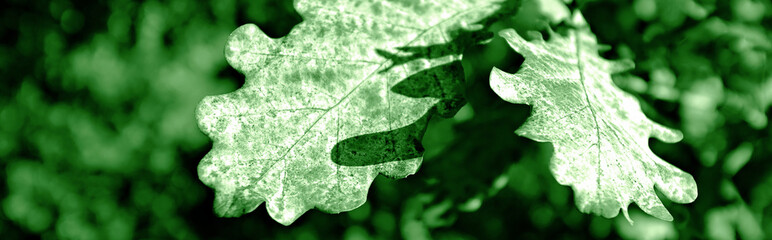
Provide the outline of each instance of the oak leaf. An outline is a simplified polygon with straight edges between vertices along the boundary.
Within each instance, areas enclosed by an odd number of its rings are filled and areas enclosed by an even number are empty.
[[[415,173],[422,161],[419,149],[409,144],[394,144],[394,138],[420,140],[426,116],[455,85],[446,79],[464,75],[459,69],[451,71],[431,71],[460,65],[461,51],[453,51],[455,34],[480,28],[476,23],[490,16],[500,8],[499,0],[407,1],[363,0],[355,1],[330,0],[296,0],[295,7],[304,20],[285,37],[274,39],[267,36],[255,25],[247,24],[234,31],[227,41],[225,52],[228,63],[247,77],[244,86],[232,93],[207,97],[198,105],[197,116],[199,126],[214,142],[212,149],[199,164],[198,173],[202,182],[215,189],[215,213],[221,216],[236,217],[252,211],[264,202],[271,217],[284,225],[288,225],[312,207],[332,214],[355,209],[365,202],[370,184],[378,174],[399,178]],[[350,150],[351,146],[339,147],[339,142],[358,137],[369,148],[378,148],[386,152],[387,156]],[[386,159],[391,152],[410,151],[416,153],[405,159]],[[353,162],[333,161],[342,154],[359,160]],[[405,80],[416,78],[424,82],[405,87]],[[404,128],[416,128],[411,131],[396,131]],[[377,133],[394,131],[384,136]]]
[[[514,50],[523,55],[525,60],[518,72],[512,75],[494,67],[490,77],[491,88],[503,99],[509,102],[530,105],[532,109],[531,115],[521,127],[516,130],[516,134],[541,142],[551,142],[554,147],[554,154],[550,164],[551,171],[559,184],[571,186],[575,193],[575,202],[581,212],[598,214],[608,218],[615,217],[621,208],[629,221],[627,206],[634,201],[644,212],[669,222],[673,218],[657,196],[654,187],[661,191],[663,195],[675,202],[688,204],[697,198],[697,188],[693,177],[656,156],[648,147],[648,138],[652,136],[670,144],[682,140],[682,133],[665,127],[652,121],[644,115],[636,98],[615,86],[610,75],[634,67],[631,61],[610,61],[599,57],[597,41],[579,12],[568,23],[573,26],[564,36],[553,33],[549,41],[541,39],[527,41],[511,29],[499,32]]]

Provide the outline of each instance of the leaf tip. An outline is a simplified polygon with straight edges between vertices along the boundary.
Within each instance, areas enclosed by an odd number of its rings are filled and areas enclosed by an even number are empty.
[[[511,38],[518,38],[520,37],[516,32],[515,30],[511,28],[507,28],[507,29],[500,30],[498,33],[498,35],[506,39]]]
[[[504,99],[509,93],[511,91],[506,89],[511,88],[504,80],[506,72],[494,66],[491,71],[489,78],[489,84],[492,90],[498,95]]]
[[[274,202],[269,201],[265,204],[269,215],[277,222],[285,226],[288,226],[295,222],[297,219],[310,209],[301,204],[299,205],[292,204],[288,204],[285,202],[274,203]]]
[[[199,102],[194,112],[197,123],[200,130],[208,136],[212,131],[211,130],[214,123],[211,118],[213,116],[212,111],[211,104],[212,100],[212,96],[206,96]]]
[[[576,12],[575,10],[570,20],[568,20],[568,23],[573,26],[576,27],[583,27],[587,26],[587,23],[581,12],[577,10]]]
[[[513,49],[519,53],[523,54],[523,45],[527,43],[525,39],[517,33],[514,29],[508,28],[509,29],[504,29],[498,32],[498,35],[506,40],[509,46]]]
[[[251,24],[245,24],[239,27],[230,34],[226,42],[224,52],[227,62],[237,70],[241,72],[245,72],[250,70],[250,67],[248,63],[256,63],[259,59],[254,55],[248,54],[257,50],[252,48],[263,46],[270,42],[274,41],[259,29],[258,25]]]
[[[682,132],[678,130],[665,127],[657,123],[652,122],[651,135],[660,140],[667,143],[675,143],[681,141],[684,137]]]
[[[628,223],[632,226],[634,225],[634,221],[631,218],[628,211],[627,207],[622,207],[624,208],[621,208],[623,214]]]
[[[629,59],[620,59],[622,60],[611,61],[608,63],[607,68],[606,70],[611,74],[625,72],[635,68],[635,65],[633,61]]]

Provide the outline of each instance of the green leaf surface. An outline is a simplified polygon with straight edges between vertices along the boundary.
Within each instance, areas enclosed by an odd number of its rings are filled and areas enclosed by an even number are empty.
[[[673,219],[654,191],[654,185],[665,196],[675,202],[688,204],[697,198],[697,188],[693,177],[656,156],[648,147],[648,138],[652,136],[669,143],[681,141],[682,134],[652,121],[644,115],[637,100],[613,84],[610,74],[627,70],[633,67],[632,61],[610,61],[599,57],[597,41],[579,12],[568,23],[574,26],[565,36],[553,34],[548,42],[541,39],[526,41],[513,30],[504,30],[499,33],[513,49],[524,56],[525,60],[517,74],[510,74],[494,68],[491,74],[491,86],[498,95],[508,102],[532,105],[532,114],[515,133],[540,142],[551,142],[556,150],[549,166],[559,184],[571,186],[574,190],[576,204],[581,212],[598,214],[608,218],[615,217],[621,208],[628,219],[627,206],[634,201],[644,212],[664,220]]]
[[[459,76],[463,76],[457,64],[461,56],[456,39],[459,34],[481,28],[476,23],[495,13],[501,7],[498,0],[408,1],[365,0],[361,1],[297,0],[295,7],[304,20],[285,37],[274,39],[267,36],[255,25],[247,24],[234,31],[227,41],[225,54],[230,65],[246,75],[246,84],[235,92],[204,98],[197,110],[198,125],[214,142],[213,148],[200,163],[198,169],[200,180],[216,190],[215,211],[220,216],[235,217],[252,211],[264,202],[271,217],[284,225],[289,225],[305,212],[314,207],[326,212],[335,213],[352,210],[365,202],[370,184],[378,174],[399,178],[415,173],[422,160],[419,142],[427,121],[434,109],[440,114],[461,104],[452,100],[461,96],[457,92]]]

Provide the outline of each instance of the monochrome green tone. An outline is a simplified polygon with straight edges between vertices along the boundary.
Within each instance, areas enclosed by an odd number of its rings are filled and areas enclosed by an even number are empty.
[[[697,196],[697,186],[692,176],[669,164],[658,157],[648,147],[647,139],[652,136],[666,142],[677,142],[683,138],[682,133],[664,127],[653,122],[644,115],[636,99],[613,85],[610,74],[631,69],[633,64],[628,61],[612,62],[599,57],[597,42],[581,14],[577,12],[568,23],[576,28],[568,30],[565,36],[553,33],[549,41],[538,39],[528,42],[511,29],[499,32],[512,48],[524,56],[525,60],[517,74],[509,74],[495,68],[491,74],[491,88],[506,101],[534,106],[530,118],[517,130],[517,134],[537,141],[554,143],[555,152],[549,167],[559,183],[573,187],[577,206],[582,212],[593,213],[609,218],[615,217],[621,208],[628,221],[627,206],[634,201],[645,212],[663,220],[672,221],[672,217],[659,200],[654,190],[655,185],[667,197],[676,202],[687,203],[694,201]]]
[[[422,134],[427,112],[445,96],[457,90],[461,75],[451,72],[437,76],[425,70],[458,61],[462,55],[446,50],[447,55],[435,53],[401,61],[388,58],[383,51],[409,58],[412,53],[404,50],[426,46],[450,44],[455,32],[476,30],[483,26],[473,24],[495,13],[500,7],[499,1],[420,1],[391,2],[379,0],[365,1],[328,1],[309,0],[295,2],[296,9],[305,20],[280,40],[268,37],[254,25],[242,26],[230,35],[224,52],[230,65],[246,75],[247,79],[244,87],[232,93],[204,99],[197,110],[198,126],[215,141],[212,150],[199,165],[199,175],[202,181],[216,190],[215,211],[222,216],[238,216],[252,211],[264,201],[269,214],[280,223],[288,225],[312,207],[333,213],[351,210],[364,204],[371,181],[379,174],[399,178],[415,173],[421,162],[421,154],[416,148]],[[368,154],[352,146],[335,146],[342,140],[364,135],[396,130],[408,126],[408,132],[370,139],[362,144],[381,149],[384,154],[373,154],[363,161],[332,160],[342,155]],[[429,76],[427,86],[400,87],[403,82],[417,74]],[[410,91],[425,90],[407,94],[398,92],[401,87]],[[404,156],[394,155],[405,151],[410,151]]]
[[[230,33],[246,24],[253,24],[277,43],[305,21],[290,0],[145,0],[5,0],[0,13],[0,177],[0,239],[310,239],[768,239],[772,234],[772,130],[772,60],[772,1],[758,0],[507,0],[496,14],[457,31],[450,31],[447,44],[373,49],[394,68],[415,60],[463,55],[462,60],[435,66],[405,78],[390,89],[392,94],[439,100],[418,120],[402,128],[341,139],[330,151],[331,161],[345,167],[367,166],[423,156],[419,171],[400,180],[378,174],[370,186],[364,205],[335,215],[316,210],[308,211],[287,227],[276,221],[267,213],[266,203],[239,217],[222,217],[213,210],[216,192],[199,179],[198,164],[212,148],[213,140],[201,131],[194,113],[204,97],[233,92],[243,86],[246,77],[229,65],[223,51]],[[516,75],[525,59],[496,33],[509,28],[533,44],[541,33],[548,43],[567,36],[574,27],[564,21],[576,11],[581,11],[597,40],[599,57],[615,62],[633,60],[634,68],[611,75],[612,83],[633,96],[648,120],[682,131],[684,140],[670,144],[650,137],[645,146],[662,159],[693,176],[700,194],[691,204],[678,204],[660,192],[656,195],[674,219],[667,222],[644,212],[635,203],[628,206],[630,222],[622,213],[611,219],[579,211],[572,187],[559,184],[549,168],[555,145],[514,134],[531,117],[534,106],[503,101],[489,86],[492,68]],[[390,140],[402,148],[398,152],[389,144],[368,144]],[[414,1],[383,0],[391,3]]]

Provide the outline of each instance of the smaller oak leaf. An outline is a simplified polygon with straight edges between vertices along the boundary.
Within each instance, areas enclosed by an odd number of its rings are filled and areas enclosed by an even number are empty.
[[[568,31],[566,37],[554,33],[549,41],[539,40],[527,41],[510,28],[499,33],[513,49],[524,56],[525,61],[517,74],[510,74],[494,68],[490,78],[491,87],[502,99],[514,103],[532,105],[532,114],[515,133],[541,142],[551,142],[556,150],[549,166],[557,182],[574,188],[577,207],[584,213],[593,213],[609,218],[616,217],[620,208],[629,222],[627,206],[634,201],[645,212],[658,218],[669,221],[673,219],[654,191],[654,185],[668,198],[677,203],[691,203],[697,198],[697,188],[693,177],[656,156],[648,147],[648,138],[652,136],[669,143],[680,141],[683,135],[678,131],[667,128],[648,119],[642,112],[636,99],[613,84],[610,75],[633,68],[632,61],[610,61],[599,57],[597,41],[579,12],[568,22],[576,28]]]

